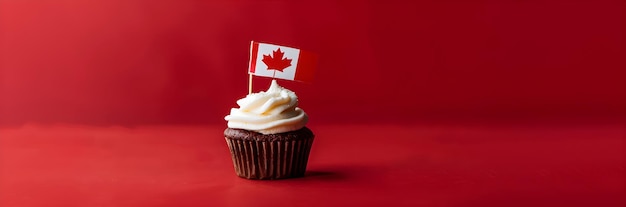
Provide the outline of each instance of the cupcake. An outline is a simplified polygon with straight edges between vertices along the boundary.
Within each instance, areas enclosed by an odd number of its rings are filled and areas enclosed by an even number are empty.
[[[224,132],[225,138],[231,154],[236,174],[241,177],[249,179],[280,179],[304,176],[311,147],[314,137],[312,131],[305,126],[308,121],[308,116],[303,110],[297,107],[298,99],[295,93],[278,85],[273,79],[271,85],[266,92],[253,93],[237,101],[239,108],[233,108],[225,118],[228,122],[228,127]]]

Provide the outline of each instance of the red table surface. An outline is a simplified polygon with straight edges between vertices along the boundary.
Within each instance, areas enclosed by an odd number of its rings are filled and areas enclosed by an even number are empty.
[[[222,136],[224,125],[188,126],[141,126],[132,128],[65,125],[28,125],[20,127],[0,129],[0,206],[219,206],[625,206],[624,129],[622,124],[568,125],[550,126],[528,125],[444,125],[410,124],[406,125],[311,125],[316,137],[309,162],[307,174],[304,178],[273,181],[253,181],[240,178],[234,174],[231,158]]]

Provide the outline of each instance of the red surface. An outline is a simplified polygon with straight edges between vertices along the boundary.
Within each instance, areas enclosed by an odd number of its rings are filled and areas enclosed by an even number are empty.
[[[436,206],[624,206],[624,122],[626,115],[624,1],[613,0],[441,1],[273,1],[242,0],[225,2],[188,0],[168,1],[137,0],[0,0],[0,207],[25,206],[268,206],[280,199],[287,204],[318,206],[333,204]],[[235,177],[221,134],[225,124],[223,117],[247,91],[247,66],[250,40],[296,46],[319,54],[319,64],[313,84],[279,82],[298,93],[302,106],[310,116],[310,126],[318,135],[311,158],[309,177],[275,182],[252,182]],[[265,89],[270,80],[256,77],[255,90]]]
[[[498,126],[408,125],[404,126],[330,125],[312,125],[317,136],[312,150],[307,176],[303,178],[277,181],[248,181],[235,175],[228,150],[222,136],[223,126],[144,126],[131,129],[118,127],[32,126],[0,130],[2,134],[0,149],[0,206],[289,206],[601,206],[605,207],[626,205],[624,157],[624,130],[622,125],[550,126]]]

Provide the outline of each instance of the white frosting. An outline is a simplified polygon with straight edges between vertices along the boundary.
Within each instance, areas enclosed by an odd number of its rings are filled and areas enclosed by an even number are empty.
[[[297,107],[298,103],[298,99],[295,93],[278,85],[273,79],[270,88],[264,92],[250,94],[236,102],[240,108],[232,108],[230,114],[225,117],[228,122],[228,127],[248,130],[258,132],[264,134],[274,134],[298,130],[305,126],[308,121],[308,116],[303,110]]]

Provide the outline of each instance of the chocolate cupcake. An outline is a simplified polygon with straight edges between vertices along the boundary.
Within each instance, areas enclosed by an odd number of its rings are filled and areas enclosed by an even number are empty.
[[[297,107],[298,103],[297,96],[291,91],[280,86],[273,80],[268,91],[250,94],[244,98],[236,101],[240,108],[232,108],[230,114],[224,118],[228,121],[228,127],[224,132],[225,138],[231,154],[235,170],[238,176],[249,179],[279,179],[304,176],[310,151],[314,136],[311,130],[305,126],[308,121],[308,116],[303,110]]]

